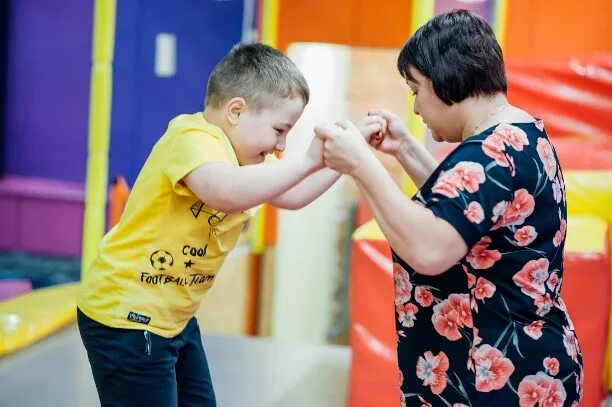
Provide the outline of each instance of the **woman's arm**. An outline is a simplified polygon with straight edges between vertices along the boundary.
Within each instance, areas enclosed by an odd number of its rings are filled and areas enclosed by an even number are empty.
[[[373,146],[378,150],[394,156],[416,185],[420,188],[433,172],[437,168],[438,164],[434,157],[427,151],[423,144],[418,141],[410,134],[402,120],[393,113],[385,110],[369,112],[370,115],[379,116],[386,122],[386,129],[384,137],[380,143]]]
[[[437,275],[443,273],[459,260],[464,257],[468,249],[461,235],[446,221],[435,216],[432,211],[415,203],[406,197],[397,186],[379,161],[371,153],[369,158],[364,157],[360,166],[351,174],[354,178],[364,195],[373,214],[390,245],[396,253],[400,257],[418,273],[426,275]]]
[[[383,166],[376,158],[351,122],[344,122],[339,124],[342,128],[335,126],[318,126],[315,131],[325,142],[325,162],[328,166],[353,177],[364,194],[369,205],[384,234],[394,251],[417,272],[426,275],[438,275],[447,270],[467,253],[467,245],[457,231],[447,221],[437,218],[430,210],[411,201],[401,192]]]

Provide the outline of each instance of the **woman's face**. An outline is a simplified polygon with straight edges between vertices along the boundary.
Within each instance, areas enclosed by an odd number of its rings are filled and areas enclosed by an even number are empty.
[[[432,81],[415,68],[411,66],[409,68],[411,74],[415,81],[407,80],[407,83],[415,96],[415,101],[413,110],[415,114],[419,115],[430,130],[435,141],[460,142],[463,126],[463,121],[456,103],[449,106],[440,99],[436,94],[433,87]]]

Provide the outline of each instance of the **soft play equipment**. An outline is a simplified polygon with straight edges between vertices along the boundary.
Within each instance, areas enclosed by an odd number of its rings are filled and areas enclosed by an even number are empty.
[[[70,283],[37,290],[31,292],[0,303],[0,357],[9,353],[25,347],[47,336],[62,327],[74,322],[76,315],[76,295],[78,288],[78,283]]]
[[[0,302],[4,301],[17,296],[30,292],[32,288],[32,284],[29,280],[16,278],[9,279],[0,280]]]

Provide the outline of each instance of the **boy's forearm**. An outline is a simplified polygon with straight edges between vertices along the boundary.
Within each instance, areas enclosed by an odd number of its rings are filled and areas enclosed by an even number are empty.
[[[191,191],[210,206],[227,213],[234,213],[249,209],[268,201],[288,190],[317,169],[313,164],[306,159],[281,159],[271,163],[233,167],[223,163],[212,163],[201,166],[185,177],[185,182]]]
[[[425,147],[413,139],[406,140],[406,141],[395,155],[395,157],[414,182],[420,188],[423,184],[430,176],[437,167],[438,163],[432,155],[427,151]]]
[[[323,168],[310,175],[292,188],[269,201],[272,205],[286,209],[299,209],[309,204],[317,198],[327,190],[337,181],[341,174],[329,168]]]

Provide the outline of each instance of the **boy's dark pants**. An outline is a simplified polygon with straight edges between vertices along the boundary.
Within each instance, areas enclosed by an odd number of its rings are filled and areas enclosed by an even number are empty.
[[[208,407],[216,406],[214,391],[196,319],[192,318],[182,332],[174,338],[168,339],[144,330],[121,329],[108,327],[91,319],[77,309],[77,319],[80,333],[87,352],[102,407],[136,406],[159,407],[189,406]]]

